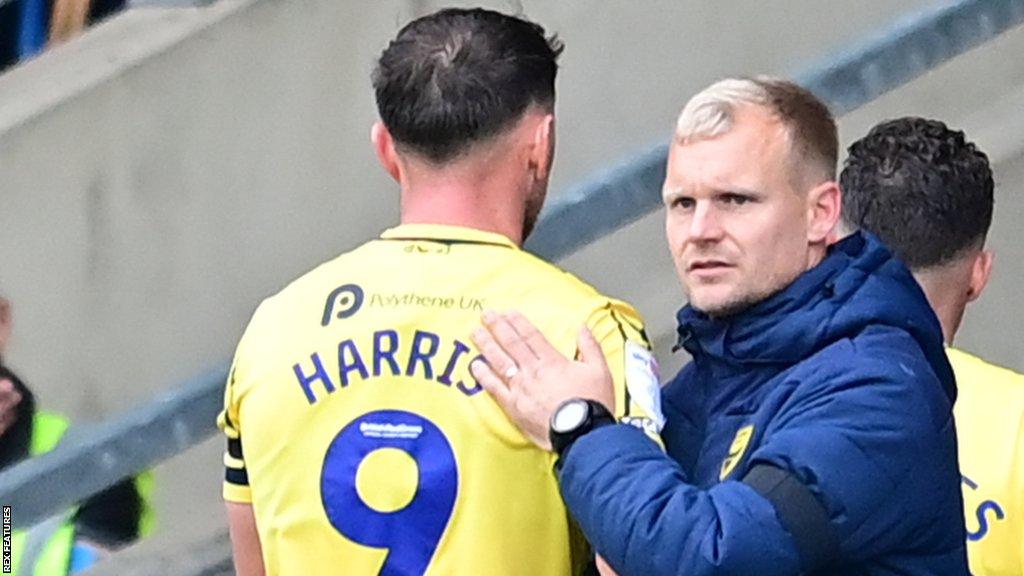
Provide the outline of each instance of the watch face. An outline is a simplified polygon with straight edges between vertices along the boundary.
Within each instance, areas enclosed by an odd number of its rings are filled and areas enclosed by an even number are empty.
[[[551,428],[558,433],[566,433],[582,425],[585,421],[589,412],[587,403],[583,400],[573,400],[562,405],[556,412],[552,420]]]

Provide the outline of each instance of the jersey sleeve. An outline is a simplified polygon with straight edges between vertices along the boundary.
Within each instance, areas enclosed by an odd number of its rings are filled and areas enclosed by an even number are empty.
[[[235,357],[225,385],[224,406],[217,419],[218,427],[224,432],[227,444],[223,459],[225,467],[225,474],[222,493],[225,501],[240,503],[251,503],[249,480],[244,458],[239,397],[238,391],[240,378],[244,377],[245,341],[244,335],[236,351]]]
[[[588,320],[588,326],[600,343],[613,378],[616,400],[615,416],[620,422],[634,426],[642,430],[661,446],[660,433],[665,421],[661,408],[658,368],[642,320],[637,312],[627,304],[612,300],[603,307],[593,312]]]

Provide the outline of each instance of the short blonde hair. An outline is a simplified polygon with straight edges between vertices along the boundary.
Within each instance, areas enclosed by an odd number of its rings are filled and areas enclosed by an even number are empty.
[[[735,109],[745,106],[758,106],[766,109],[778,118],[788,130],[794,160],[799,166],[811,161],[820,168],[825,179],[835,181],[838,156],[838,134],[835,120],[827,105],[809,91],[790,81],[764,76],[750,78],[730,78],[716,82],[691,98],[684,107],[676,122],[675,139],[678,144],[720,136],[732,128]]]

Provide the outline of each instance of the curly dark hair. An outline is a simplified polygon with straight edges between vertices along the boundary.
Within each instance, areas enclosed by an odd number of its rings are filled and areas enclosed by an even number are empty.
[[[445,9],[406,24],[381,54],[372,78],[379,115],[399,146],[437,163],[443,163],[461,154],[473,143],[498,134],[519,118],[532,103],[553,108],[558,58],[564,47],[556,37],[547,37],[542,27],[527,20],[484,9]]]
[[[912,269],[917,270],[944,264],[962,255],[965,250],[983,244],[992,220],[994,197],[994,180],[987,156],[972,143],[967,141],[962,131],[952,130],[940,121],[914,117],[906,117],[879,123],[866,136],[851,145],[839,180],[843,193],[842,218],[849,224],[875,233]]]

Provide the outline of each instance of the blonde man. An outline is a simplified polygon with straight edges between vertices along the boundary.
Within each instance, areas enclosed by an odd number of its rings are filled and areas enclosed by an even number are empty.
[[[955,383],[942,346],[940,326],[908,270],[874,237],[858,233],[830,246],[840,216],[841,194],[835,179],[837,131],[827,107],[807,91],[787,81],[761,78],[725,80],[697,95],[684,107],[670,150],[664,192],[667,239],[689,304],[679,312],[679,342],[694,358],[663,390],[666,455],[637,431],[600,416],[616,405],[603,359],[592,344],[576,362],[555,351],[520,315],[487,315],[476,339],[488,362],[473,363],[474,375],[524,430],[536,430],[549,422],[550,445],[560,456],[560,485],[566,503],[599,553],[621,575],[811,574],[963,575],[967,572],[952,410]]]

